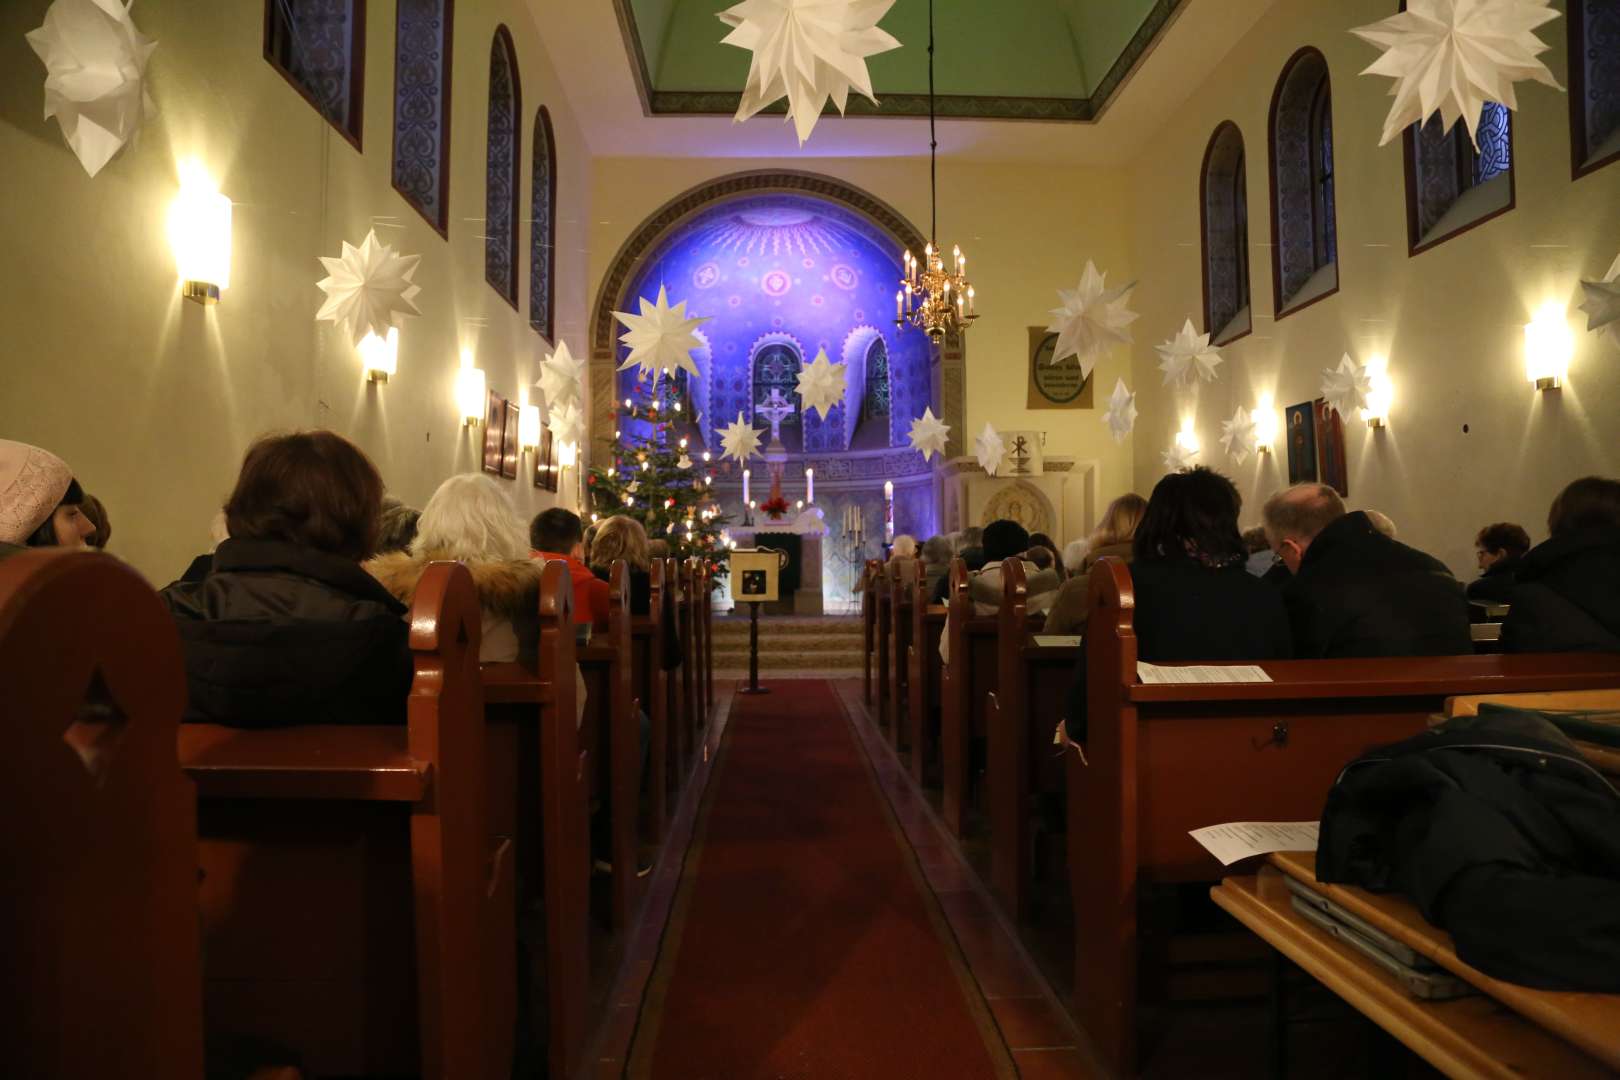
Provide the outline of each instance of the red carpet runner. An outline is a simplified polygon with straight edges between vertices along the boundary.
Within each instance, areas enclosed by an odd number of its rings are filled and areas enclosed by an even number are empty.
[[[708,789],[632,1046],[627,1073],[634,1078],[740,1080],[755,1078],[986,1078],[1015,1076],[1006,1048],[876,783],[831,687],[820,681],[775,682],[768,697],[738,697]]]

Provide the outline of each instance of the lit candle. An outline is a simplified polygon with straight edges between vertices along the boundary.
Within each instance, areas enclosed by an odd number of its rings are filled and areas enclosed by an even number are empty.
[[[624,401],[624,406],[627,411],[633,408],[633,404],[631,398],[627,397]]]
[[[813,467],[807,467],[805,472],[806,480],[806,502],[814,503],[814,490],[813,486],[814,480],[814,472]]]
[[[898,322],[903,316],[903,302],[904,292],[901,290],[897,290],[896,297],[896,316]]]
[[[742,498],[744,503],[752,505],[750,498],[751,470],[744,468],[742,475],[743,483]]]
[[[885,542],[892,542],[894,537],[894,505],[893,500],[894,486],[892,481],[886,481],[884,486],[885,500]]]
[[[974,288],[970,285],[967,290],[967,310],[969,314],[973,314],[975,292]]]

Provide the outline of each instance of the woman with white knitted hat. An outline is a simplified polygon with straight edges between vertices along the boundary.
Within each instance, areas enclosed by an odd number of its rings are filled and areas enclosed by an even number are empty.
[[[84,548],[96,527],[81,511],[84,493],[66,463],[48,451],[20,442],[0,439],[0,558],[23,548],[55,546]]]

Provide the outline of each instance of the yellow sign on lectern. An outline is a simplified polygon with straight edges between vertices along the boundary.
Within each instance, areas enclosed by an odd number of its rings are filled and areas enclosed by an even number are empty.
[[[778,601],[780,574],[787,564],[787,553],[768,548],[750,549],[735,549],[729,552],[729,573],[731,596],[734,602],[755,604]]]

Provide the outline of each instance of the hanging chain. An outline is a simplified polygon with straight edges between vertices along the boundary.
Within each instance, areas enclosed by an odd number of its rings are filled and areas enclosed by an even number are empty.
[[[931,220],[930,241],[937,248],[937,140],[935,132],[935,95],[934,66],[935,44],[934,39],[933,0],[929,0],[928,17],[929,26],[928,57],[929,110],[930,130],[930,154]]]

